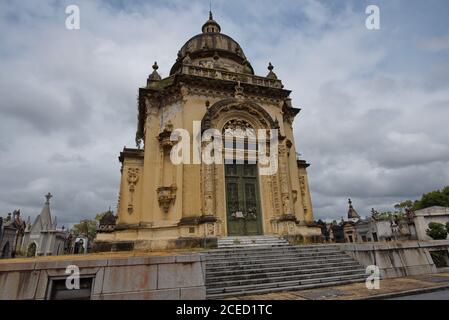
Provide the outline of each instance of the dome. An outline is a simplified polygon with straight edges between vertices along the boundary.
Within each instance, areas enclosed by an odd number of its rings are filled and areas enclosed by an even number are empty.
[[[224,69],[235,72],[254,74],[254,70],[248,61],[240,45],[233,39],[227,35],[221,33],[221,27],[213,18],[210,12],[209,20],[202,26],[202,33],[195,36],[188,40],[182,47],[178,53],[178,57],[170,72],[170,76],[174,74],[180,69],[182,63],[192,64],[202,66],[213,65],[214,68],[220,69]]]

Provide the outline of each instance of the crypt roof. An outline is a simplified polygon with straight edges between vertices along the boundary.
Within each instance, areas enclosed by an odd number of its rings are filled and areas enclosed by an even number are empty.
[[[53,222],[52,219],[50,209],[50,200],[52,196],[49,192],[45,197],[46,197],[46,202],[45,202],[40,214],[37,216],[32,226],[31,225],[31,230],[36,231],[44,231],[55,230],[56,228],[56,223],[57,225],[56,218]]]
[[[222,69],[227,69],[232,68],[232,65],[239,67],[243,73],[254,75],[254,71],[251,65],[248,61],[240,45],[228,35],[221,33],[221,26],[213,19],[212,12],[209,13],[209,18],[202,27],[202,32],[188,40],[181,48],[178,53],[178,57],[170,72],[170,75],[177,73],[180,69],[183,63],[194,63],[206,58],[212,58],[217,62],[221,57],[229,60],[228,66],[221,64]]]

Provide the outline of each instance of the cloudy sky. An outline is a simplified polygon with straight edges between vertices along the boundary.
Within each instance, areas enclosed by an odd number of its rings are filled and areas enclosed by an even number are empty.
[[[297,149],[312,165],[309,172],[316,218],[339,218],[346,214],[348,197],[352,198],[360,214],[367,215],[371,208],[388,209],[401,200],[418,198],[422,193],[449,185],[449,5],[447,0],[333,1],[265,0],[245,1],[213,0],[214,18],[221,24],[222,30],[240,43],[258,75],[266,75],[268,61],[272,62],[278,76],[292,93],[294,106],[304,109],[294,123]],[[53,192],[52,209],[60,224],[70,224],[116,206],[120,169],[117,157],[123,146],[133,147],[136,125],[138,88],[145,84],[153,62],[157,60],[162,76],[167,76],[181,46],[192,36],[198,33],[208,15],[208,0],[188,1],[100,1],[1,0],[0,9],[0,215],[21,207],[23,215],[33,217],[40,212],[46,192]],[[65,28],[65,7],[70,4],[77,4],[81,11],[81,30],[70,31]],[[380,31],[368,31],[365,26],[367,4],[378,4],[381,14]]]

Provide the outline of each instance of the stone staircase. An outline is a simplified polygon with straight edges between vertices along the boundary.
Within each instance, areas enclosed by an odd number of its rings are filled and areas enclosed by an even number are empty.
[[[365,268],[335,246],[326,245],[291,246],[284,242],[273,241],[273,238],[280,240],[275,237],[268,237],[272,240],[260,240],[255,243],[250,239],[238,242],[221,239],[219,243],[219,249],[208,252],[206,264],[206,286],[208,299],[219,299],[247,295],[306,289],[366,281]]]
[[[274,236],[233,236],[229,237],[219,238],[217,243],[219,249],[226,248],[240,248],[261,247],[270,247],[285,246],[290,244],[285,239]]]

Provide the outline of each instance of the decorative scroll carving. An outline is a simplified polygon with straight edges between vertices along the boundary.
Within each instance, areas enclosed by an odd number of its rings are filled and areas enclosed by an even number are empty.
[[[305,177],[304,176],[300,176],[299,178],[300,186],[301,195],[305,197],[306,191]]]
[[[292,214],[292,210],[290,201],[289,186],[290,185],[288,171],[286,153],[287,155],[287,148],[284,143],[279,145],[279,170],[280,178],[281,196],[283,208],[283,214]]]
[[[207,216],[211,216],[215,215],[215,209],[214,202],[215,204],[214,187],[214,182],[215,178],[214,175],[214,166],[212,165],[203,165],[203,174],[204,196],[204,214]]]
[[[206,228],[207,228],[206,234],[208,235],[206,236],[211,236],[215,235],[215,228],[213,223],[208,223]]]
[[[273,201],[273,205],[275,212],[276,215],[280,215],[281,214],[280,203],[279,191],[278,178],[279,180],[278,174],[276,174],[274,175],[269,177],[270,184],[271,186]]]
[[[169,187],[159,187],[157,190],[159,206],[163,209],[165,213],[168,213],[171,204],[175,201],[176,197],[176,193],[177,187],[173,185]]]
[[[306,183],[305,176],[299,176],[299,181],[301,196],[302,194],[301,201],[302,205],[304,209],[304,211],[307,215],[308,207],[306,200]]]
[[[139,169],[137,168],[128,168],[127,178],[129,189],[128,214],[132,214],[134,210],[133,206],[134,198],[134,193],[136,185],[139,179]]]
[[[296,190],[292,190],[292,192],[293,202],[296,203],[297,201],[298,195],[298,191]]]

